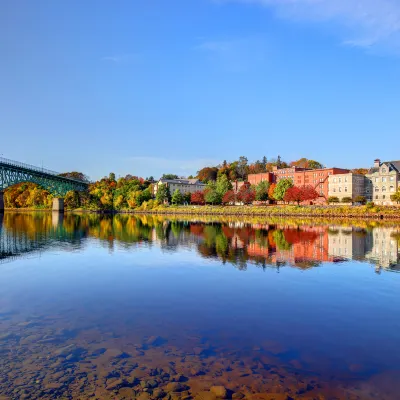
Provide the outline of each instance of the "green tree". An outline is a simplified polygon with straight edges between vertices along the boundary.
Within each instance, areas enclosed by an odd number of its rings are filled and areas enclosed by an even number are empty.
[[[400,203],[400,188],[395,194],[391,195],[391,200],[396,202],[399,203]]]
[[[156,200],[161,203],[163,203],[167,201],[169,202],[171,198],[170,191],[168,186],[164,184],[162,184],[158,186],[158,188],[156,196]]]
[[[221,200],[227,191],[232,190],[232,185],[226,175],[220,175],[222,176],[218,177],[215,188],[217,192],[221,198]]]
[[[115,180],[116,182],[116,178],[115,173],[111,172],[109,175],[109,180],[114,182]]]
[[[212,181],[208,182],[207,187],[204,192],[204,198],[206,203],[216,204],[220,204],[222,200],[222,198],[218,192],[217,191],[216,187],[216,183]]]
[[[343,197],[341,202],[344,203],[352,203],[353,201],[352,197]]]
[[[237,172],[239,176],[242,180],[245,180],[247,176],[248,168],[248,161],[247,157],[244,156],[240,156],[237,165]]]
[[[175,174],[163,174],[162,177],[162,179],[172,180],[177,179],[179,179],[179,176]]]
[[[358,195],[360,196],[356,196],[354,200],[356,203],[365,204],[366,204],[367,200],[365,196]]]
[[[328,198],[328,203],[330,204],[339,203],[339,198],[335,196],[332,196]]]
[[[183,195],[183,202],[186,204],[190,204],[191,202],[191,194],[192,193],[188,192],[184,194]]]
[[[266,201],[269,199],[268,192],[270,187],[270,183],[266,181],[262,181],[257,185],[255,189],[256,193],[256,200],[259,201]]]
[[[281,179],[277,184],[274,191],[274,199],[281,201],[283,200],[287,190],[292,187],[293,187],[293,182],[291,179],[283,178],[285,179]]]
[[[173,194],[171,200],[172,204],[178,205],[183,203],[183,196],[179,189],[176,189]]]

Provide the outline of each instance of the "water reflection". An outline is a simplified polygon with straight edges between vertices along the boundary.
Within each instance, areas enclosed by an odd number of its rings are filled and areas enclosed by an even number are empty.
[[[238,221],[233,219],[217,220],[210,218],[181,220],[152,215],[130,216],[126,215],[104,216],[93,214],[76,215],[70,214],[64,216],[58,213],[9,213],[0,216],[0,262],[37,251],[53,249],[57,246],[68,251],[81,249],[89,238],[95,238],[112,250],[116,243],[127,248],[140,244],[155,245],[166,251],[179,251],[180,247],[194,249],[203,257],[220,259],[223,263],[227,262],[244,271],[249,263],[264,267],[276,267],[289,266],[305,269],[317,267],[326,262],[342,262],[350,260],[367,261],[375,265],[378,273],[383,269],[397,271],[400,267],[400,226],[389,223],[352,222],[353,225],[319,221],[273,220],[266,222]]]

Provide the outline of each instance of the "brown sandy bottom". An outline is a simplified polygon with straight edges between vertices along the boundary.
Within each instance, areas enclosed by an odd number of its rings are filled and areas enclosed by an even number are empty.
[[[228,344],[216,346],[202,336],[182,329],[181,335],[165,337],[146,333],[138,329],[122,329],[119,333],[104,330],[100,327],[89,329],[73,329],[71,322],[60,316],[47,317],[31,315],[26,319],[16,314],[2,313],[0,317],[0,399],[135,399],[146,400],[155,399],[182,400],[250,399],[254,400],[313,399],[397,399],[400,387],[397,383],[397,373],[386,373],[370,377],[365,381],[356,374],[364,368],[359,365],[351,365],[348,376],[334,377],[308,370],[307,359],[290,359],[285,362],[278,356],[286,351],[278,343],[266,341],[255,347],[238,350]]]

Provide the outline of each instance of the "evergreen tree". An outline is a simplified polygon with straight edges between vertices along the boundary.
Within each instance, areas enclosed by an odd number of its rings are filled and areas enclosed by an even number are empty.
[[[179,189],[176,189],[173,194],[171,200],[172,204],[178,205],[183,203],[183,196],[180,191]]]

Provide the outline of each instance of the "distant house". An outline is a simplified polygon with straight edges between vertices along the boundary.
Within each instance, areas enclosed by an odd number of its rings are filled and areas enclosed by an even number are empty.
[[[154,185],[153,192],[154,196],[156,196],[158,189],[159,185],[165,185],[169,188],[171,195],[178,189],[182,194],[193,193],[199,191],[203,191],[207,185],[196,179],[161,179]]]
[[[328,197],[337,197],[341,203],[344,198],[349,197],[353,199],[353,201],[359,196],[366,196],[365,190],[367,181],[367,179],[364,175],[348,172],[350,173],[344,174],[330,175],[328,180],[329,188]]]

